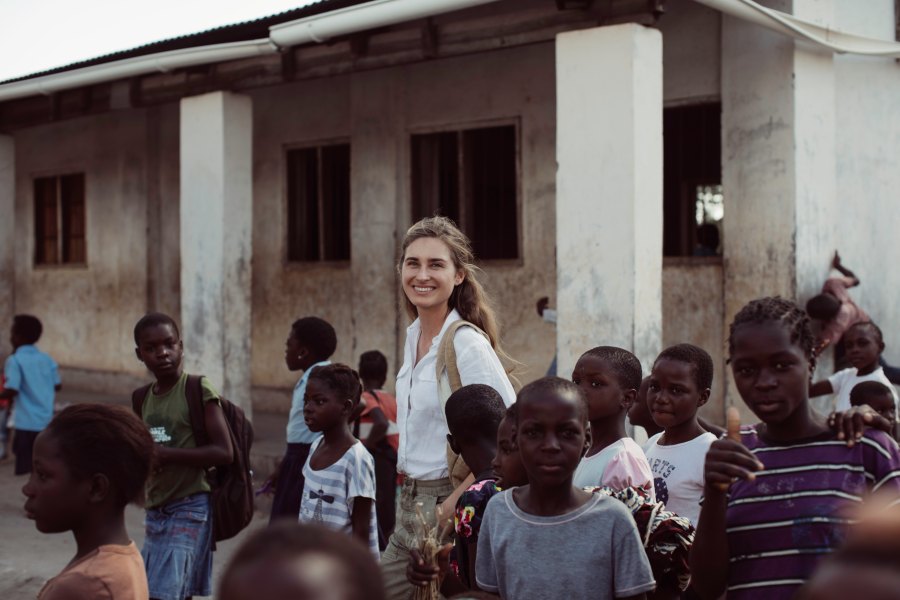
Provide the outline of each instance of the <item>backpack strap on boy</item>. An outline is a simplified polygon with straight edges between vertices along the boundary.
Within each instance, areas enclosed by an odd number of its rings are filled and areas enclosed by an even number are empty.
[[[142,410],[143,404],[153,384],[151,383],[134,390],[132,394],[132,407],[133,411],[139,418],[143,420]]]
[[[210,444],[210,442],[205,423],[205,409],[203,401],[202,376],[198,375],[188,375],[185,385],[185,395],[188,406],[189,413],[189,417],[196,446],[199,447]]]

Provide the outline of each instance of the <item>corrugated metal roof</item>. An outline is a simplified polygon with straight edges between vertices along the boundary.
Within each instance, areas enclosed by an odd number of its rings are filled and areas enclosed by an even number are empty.
[[[267,38],[270,26],[347,7],[367,3],[374,0],[320,0],[313,4],[253,20],[222,26],[196,33],[171,38],[125,50],[31,74],[3,81],[0,84],[10,83],[120,60],[162,52],[202,46]]]

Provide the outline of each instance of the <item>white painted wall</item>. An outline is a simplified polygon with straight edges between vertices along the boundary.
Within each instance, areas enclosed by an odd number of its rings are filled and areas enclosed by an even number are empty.
[[[900,246],[897,241],[900,228],[900,95],[900,64],[891,59],[839,56],[835,58],[836,102],[836,175],[835,246],[839,248],[846,264],[858,274],[862,284],[853,293],[859,303],[883,329],[887,346],[885,356],[891,364],[900,365],[900,304],[897,299],[900,288],[900,272],[894,266],[900,258]],[[886,40],[894,40],[894,0],[868,0],[865,10],[860,10],[860,3],[849,0],[835,0],[835,18],[843,30]]]
[[[661,310],[662,256],[662,39],[658,31],[631,24],[568,32],[557,37],[557,158],[559,165],[557,180],[557,282],[559,297],[558,344],[560,373],[569,374],[581,352],[602,344],[632,349],[647,369],[660,349],[662,333]]]
[[[180,317],[186,357],[190,357],[195,369],[209,378],[225,396],[244,408],[249,417],[252,408],[250,400],[251,309],[250,301],[252,242],[252,103],[247,96],[222,91],[182,99],[181,103],[180,132],[181,313]]]

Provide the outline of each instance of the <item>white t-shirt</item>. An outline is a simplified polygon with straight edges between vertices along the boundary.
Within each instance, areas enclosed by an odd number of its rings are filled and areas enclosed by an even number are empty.
[[[665,433],[661,432],[649,439],[645,447],[648,462],[654,477],[654,485],[657,500],[665,504],[666,509],[688,519],[696,527],[699,516],[704,484],[704,466],[706,453],[717,437],[711,433],[706,432],[686,442],[672,445],[660,445],[659,441]]]
[[[450,324],[462,318],[454,308],[447,317],[440,333],[434,338],[428,351],[414,367],[416,348],[421,330],[418,318],[407,330],[403,364],[396,379],[397,423],[399,430],[398,471],[418,480],[434,480],[448,477],[446,447],[448,430],[439,392],[436,371],[437,352],[444,334]],[[515,392],[502,365],[488,340],[470,327],[463,327],[456,332],[453,341],[462,385],[485,384],[495,389],[503,399],[506,407],[515,402]]]
[[[653,477],[646,458],[640,446],[631,438],[625,437],[611,444],[596,454],[582,458],[573,476],[573,485],[581,488],[607,486],[619,491],[628,487],[639,487],[645,489],[653,500],[654,496]]]
[[[309,462],[324,438],[319,436],[313,443],[303,470],[305,481],[301,499],[299,522],[316,523],[352,535],[352,514],[355,497],[370,498],[373,502],[370,514],[369,531],[369,548],[377,560],[380,556],[378,542],[376,513],[374,503],[376,492],[374,460],[363,444],[357,440],[334,464],[319,470],[312,469]]]
[[[898,396],[896,390],[891,382],[887,378],[884,373],[883,368],[880,366],[871,373],[863,376],[857,376],[857,369],[853,367],[839,371],[828,378],[833,390],[833,410],[838,411],[845,411],[851,409],[850,398],[850,392],[856,384],[866,381],[877,381],[882,383],[890,389],[894,399],[895,408],[897,407],[898,401]]]

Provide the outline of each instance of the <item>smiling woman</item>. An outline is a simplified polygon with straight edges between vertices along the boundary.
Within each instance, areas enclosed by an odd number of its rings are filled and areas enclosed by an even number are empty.
[[[408,315],[414,320],[407,331],[403,363],[396,382],[399,435],[398,471],[405,475],[396,528],[382,557],[382,566],[389,598],[408,598],[411,588],[404,575],[410,549],[417,546],[413,535],[416,504],[421,503],[425,514],[430,516],[453,492],[446,448],[447,427],[442,406],[446,400],[438,380],[448,380],[447,370],[438,371],[438,351],[445,333],[455,325],[452,344],[461,385],[480,384],[489,385],[499,392],[508,407],[515,399],[515,392],[497,355],[499,336],[495,316],[477,277],[470,242],[450,220],[444,217],[432,217],[421,220],[409,229],[404,240],[398,267]],[[460,320],[465,321],[465,327],[455,324]]]

